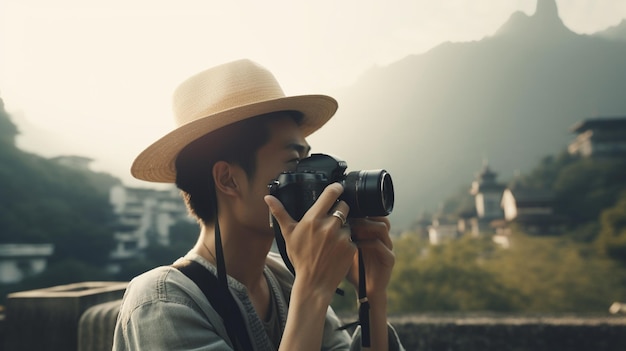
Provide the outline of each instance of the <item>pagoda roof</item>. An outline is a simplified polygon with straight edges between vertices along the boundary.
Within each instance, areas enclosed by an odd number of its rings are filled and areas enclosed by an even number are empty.
[[[575,124],[570,128],[571,132],[579,134],[587,130],[592,129],[626,129],[626,116],[617,116],[613,117],[608,117],[594,118],[586,119]]]

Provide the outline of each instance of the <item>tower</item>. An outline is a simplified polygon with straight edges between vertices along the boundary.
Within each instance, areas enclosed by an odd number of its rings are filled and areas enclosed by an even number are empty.
[[[475,198],[475,202],[476,212],[479,220],[489,220],[499,218],[501,218],[503,214],[500,203],[505,186],[496,182],[497,174],[490,169],[487,161],[484,161],[482,171],[476,175],[476,179],[472,184],[470,192]]]

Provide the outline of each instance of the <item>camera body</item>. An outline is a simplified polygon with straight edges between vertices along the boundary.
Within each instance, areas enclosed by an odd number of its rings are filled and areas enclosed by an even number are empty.
[[[390,174],[382,169],[377,170],[355,171],[346,174],[347,162],[326,154],[312,154],[311,156],[301,160],[295,170],[281,173],[277,178],[268,184],[270,194],[278,198],[292,217],[299,221],[313,204],[328,184],[338,182],[343,185],[344,191],[338,199],[345,201],[350,207],[348,218],[358,218],[372,216],[386,216],[391,213],[394,203],[394,195],[393,184]]]

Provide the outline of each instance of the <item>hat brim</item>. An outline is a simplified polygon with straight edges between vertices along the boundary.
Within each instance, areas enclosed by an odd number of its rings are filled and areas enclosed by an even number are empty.
[[[334,115],[338,107],[336,100],[329,96],[321,95],[302,95],[268,100],[225,110],[193,121],[179,127],[161,138],[148,147],[137,156],[131,167],[131,174],[138,179],[154,182],[173,183],[176,179],[175,160],[179,153],[189,144],[199,138],[223,127],[258,115],[274,112],[291,110],[300,112],[304,115],[300,127],[304,137],[308,136],[321,127]]]

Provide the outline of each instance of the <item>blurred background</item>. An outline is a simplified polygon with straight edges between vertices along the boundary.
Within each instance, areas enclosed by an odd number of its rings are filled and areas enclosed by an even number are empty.
[[[273,71],[288,95],[327,93],[340,101],[338,114],[309,139],[314,151],[335,154],[348,162],[349,170],[386,168],[393,176],[397,203],[391,216],[397,259],[389,295],[391,312],[446,311],[479,311],[607,313],[611,302],[626,300],[626,20],[626,2],[620,0],[394,1],[319,1],[303,4],[291,1],[254,2],[250,1],[110,1],[106,2],[10,0],[0,4],[0,300],[11,292],[82,281],[125,280],[158,265],[171,263],[193,245],[199,228],[187,215],[176,188],[132,180],[128,170],[133,159],[142,149],[172,129],[171,92],[186,77],[215,65],[247,56]],[[334,304],[339,310],[353,310],[352,299],[337,299]]]

